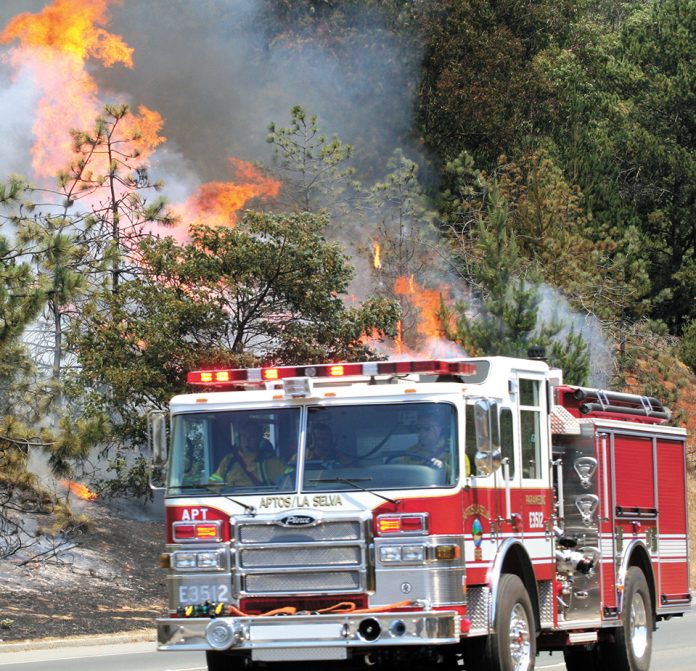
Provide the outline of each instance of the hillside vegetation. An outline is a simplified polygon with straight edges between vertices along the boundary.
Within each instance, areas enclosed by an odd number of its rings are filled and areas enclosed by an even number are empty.
[[[390,351],[427,353],[431,337],[451,341],[469,354],[524,356],[529,345],[545,345],[551,363],[563,367],[567,382],[608,386],[662,398],[674,411],[673,421],[694,430],[696,337],[696,0],[486,0],[413,2],[409,0],[259,0],[257,26],[263,37],[247,54],[250,63],[272,49],[290,60],[320,49],[340,62],[342,76],[372,93],[355,102],[370,109],[375,120],[342,139],[307,107],[301,89],[287,119],[262,119],[272,157],[263,164],[233,163],[247,196],[218,181],[203,185],[181,207],[171,207],[148,159],[164,141],[160,114],[121,103],[107,105],[94,122],[71,132],[63,168],[49,178],[7,176],[0,190],[3,229],[0,244],[0,513],[4,526],[21,532],[21,509],[46,510],[56,524],[44,532],[62,534],[81,525],[28,467],[31,455],[43,455],[53,476],[86,481],[103,496],[148,497],[144,417],[185,387],[185,371],[213,364],[236,366],[376,358]],[[389,72],[397,73],[412,103],[408,126],[389,130],[386,95]],[[580,324],[594,323],[608,351],[599,370],[591,364],[597,351]],[[20,43],[31,17],[9,23],[1,39],[6,44]],[[552,295],[552,319],[542,316],[542,296]],[[381,67],[367,68],[354,54],[367,54]],[[689,438],[690,465],[696,462],[696,444]],[[11,543],[0,554],[12,556]]]

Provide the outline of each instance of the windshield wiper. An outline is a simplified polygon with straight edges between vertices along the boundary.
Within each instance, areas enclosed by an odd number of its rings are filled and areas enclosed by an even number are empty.
[[[373,477],[364,477],[348,479],[346,478],[337,477],[335,478],[320,478],[310,479],[310,482],[328,483],[332,483],[336,482],[350,485],[360,491],[372,494],[380,498],[393,504],[398,505],[400,501],[385,496],[365,488],[356,483],[363,482],[372,481]]]
[[[257,512],[255,507],[237,500],[226,494],[220,491],[216,491],[215,487],[219,488],[225,485],[223,483],[209,483],[205,488],[212,492],[222,496],[228,500],[238,505],[244,509],[253,516],[256,515]]]

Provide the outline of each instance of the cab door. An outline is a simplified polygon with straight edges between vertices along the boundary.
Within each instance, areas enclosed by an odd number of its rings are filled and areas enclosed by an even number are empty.
[[[519,509],[521,517],[519,528],[524,538],[526,548],[532,561],[537,580],[552,580],[554,573],[553,544],[551,519],[553,510],[549,470],[550,454],[546,380],[543,376],[520,371],[513,380],[512,389],[516,391],[518,432],[518,460],[521,482],[519,497]]]

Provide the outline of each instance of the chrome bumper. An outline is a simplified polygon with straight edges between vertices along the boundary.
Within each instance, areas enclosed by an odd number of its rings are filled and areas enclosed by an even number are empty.
[[[252,659],[262,661],[297,661],[347,658],[350,650],[365,652],[371,648],[387,646],[440,645],[457,643],[460,639],[460,615],[454,611],[420,611],[399,613],[368,613],[250,617],[192,618],[165,618],[157,620],[158,650],[224,650],[250,652]]]

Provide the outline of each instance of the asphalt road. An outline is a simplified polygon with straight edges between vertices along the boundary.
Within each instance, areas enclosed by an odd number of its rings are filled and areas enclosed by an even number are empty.
[[[140,642],[110,645],[70,647],[12,652],[3,652],[0,645],[0,671],[125,671],[206,671],[205,660],[203,653],[159,653],[152,642]],[[655,635],[651,671],[693,671],[695,667],[696,651],[696,611],[684,617],[661,623]],[[563,671],[565,667],[562,655],[543,653],[537,659],[536,668]]]

